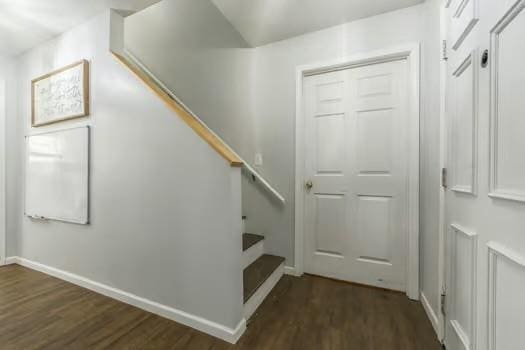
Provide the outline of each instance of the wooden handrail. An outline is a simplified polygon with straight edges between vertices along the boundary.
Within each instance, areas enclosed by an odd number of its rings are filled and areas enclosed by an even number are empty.
[[[243,165],[243,161],[220,139],[214,134],[198,119],[193,116],[152,79],[139,68],[134,65],[123,56],[115,52],[111,51],[114,57],[134,74],[138,78],[190,127],[220,155],[229,162],[230,166],[235,167],[240,167]]]

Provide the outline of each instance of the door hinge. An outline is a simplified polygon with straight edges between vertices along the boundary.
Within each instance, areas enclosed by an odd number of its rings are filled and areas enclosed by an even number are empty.
[[[442,59],[444,60],[448,60],[447,43],[447,41],[446,40],[442,40]]]
[[[443,188],[446,189],[447,189],[448,185],[448,176],[447,168],[442,168],[441,175],[441,183]]]
[[[445,317],[446,315],[446,293],[444,292],[443,291],[440,297],[441,308],[441,312]]]

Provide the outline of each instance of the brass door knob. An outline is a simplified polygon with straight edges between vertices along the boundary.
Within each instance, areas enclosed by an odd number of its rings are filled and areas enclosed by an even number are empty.
[[[310,180],[308,180],[305,184],[305,186],[308,191],[312,189],[313,185],[313,182]]]

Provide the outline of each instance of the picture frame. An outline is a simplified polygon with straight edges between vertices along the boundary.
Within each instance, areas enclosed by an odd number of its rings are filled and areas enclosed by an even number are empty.
[[[32,127],[38,127],[73,119],[85,117],[89,116],[90,110],[90,89],[89,78],[90,70],[88,61],[84,59],[81,60],[36,78],[31,81],[31,123]]]

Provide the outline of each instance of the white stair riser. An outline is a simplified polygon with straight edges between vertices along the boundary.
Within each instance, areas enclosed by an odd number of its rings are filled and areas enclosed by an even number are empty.
[[[256,244],[250,247],[250,248],[245,251],[243,251],[242,258],[242,268],[244,269],[264,254],[264,240],[261,240]]]
[[[279,266],[266,280],[247,301],[244,305],[244,316],[247,321],[262,303],[272,290],[279,281],[284,274],[284,262],[279,265]]]

